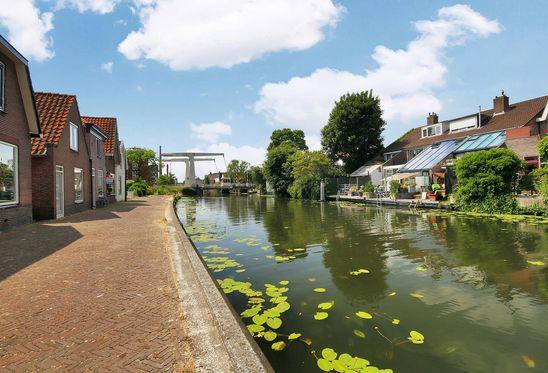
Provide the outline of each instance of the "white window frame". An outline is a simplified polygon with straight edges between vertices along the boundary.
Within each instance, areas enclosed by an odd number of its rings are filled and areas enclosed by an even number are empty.
[[[15,197],[14,201],[0,202],[0,207],[11,206],[19,204],[19,157],[18,146],[16,145],[0,141],[0,145],[4,145],[13,148],[14,166],[14,173],[15,193]]]
[[[1,111],[5,111],[5,90],[6,70],[6,66],[1,60],[0,62],[0,109]]]
[[[75,203],[83,203],[84,201],[84,176],[83,169],[79,168],[74,168],[74,178],[76,181],[76,174],[80,174],[81,182],[81,199],[78,199],[76,196],[77,194],[76,183],[74,187],[75,195]]]
[[[95,148],[96,146],[96,155],[101,157],[102,153],[101,138],[95,137],[96,141]]]
[[[71,122],[70,123],[70,149],[78,152],[79,148],[79,130],[77,125]]]
[[[421,130],[421,138],[423,138],[437,136],[441,135],[443,132],[442,124],[440,123],[438,124],[436,124],[424,127]],[[428,132],[429,128],[430,129],[432,128],[434,133],[429,135]],[[439,129],[439,133],[436,133],[438,129]],[[426,135],[425,133],[426,131]]]

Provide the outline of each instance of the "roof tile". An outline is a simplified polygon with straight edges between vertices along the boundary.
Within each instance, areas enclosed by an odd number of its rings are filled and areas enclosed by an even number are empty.
[[[110,117],[98,117],[82,116],[81,119],[83,123],[89,123],[97,126],[108,136],[106,140],[104,145],[106,153],[114,153],[115,146],[117,139],[117,119]]]

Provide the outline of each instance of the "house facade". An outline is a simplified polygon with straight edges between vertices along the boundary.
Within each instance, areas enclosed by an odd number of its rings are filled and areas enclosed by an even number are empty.
[[[106,189],[106,184],[105,180],[106,168],[104,143],[108,136],[99,128],[91,124],[84,124],[86,141],[89,150],[91,173],[91,179],[90,186],[92,193],[91,200],[93,208],[105,206],[107,202],[105,193]]]
[[[92,203],[91,172],[89,150],[86,140],[85,129],[81,122],[76,96],[56,93],[38,93],[34,94],[43,134],[42,138],[32,138],[32,183],[33,213],[35,219],[51,219],[58,218],[90,208]]]
[[[36,109],[33,90],[28,67],[27,60],[8,43],[5,39],[0,36],[0,232],[15,226],[28,223],[32,221],[31,147],[31,139],[41,135],[41,130]]]
[[[116,181],[115,179],[116,187],[115,185],[116,195],[116,201],[120,202],[126,200],[126,185],[127,171],[128,167],[125,146],[121,140],[119,143],[120,161],[115,167],[115,173]]]
[[[414,128],[388,146],[383,153],[382,173],[382,186],[387,189],[390,181],[396,179],[410,186],[410,192],[414,189],[426,188],[433,183],[444,184],[450,189],[456,181],[454,175],[450,175],[453,161],[467,152],[484,150],[502,146],[507,147],[523,158],[530,168],[540,167],[537,145],[542,136],[548,135],[547,119],[548,115],[548,95],[510,104],[509,97],[503,94],[494,98],[492,108],[449,120],[440,121],[436,113],[430,113],[424,125]]]
[[[83,116],[82,121],[87,124],[93,124],[102,130],[108,136],[104,143],[106,172],[105,175],[106,189],[105,194],[109,203],[113,203],[120,199],[123,192],[125,196],[125,167],[122,167],[122,157],[126,156],[120,150],[120,143],[117,123],[117,119],[112,117],[101,117]]]

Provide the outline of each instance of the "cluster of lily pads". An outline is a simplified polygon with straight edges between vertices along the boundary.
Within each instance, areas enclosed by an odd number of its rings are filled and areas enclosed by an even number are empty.
[[[320,370],[327,372],[333,371],[340,372],[356,372],[371,373],[375,372],[382,373],[392,373],[392,369],[380,369],[370,365],[369,361],[363,358],[358,357],[354,357],[347,353],[339,354],[330,348],[324,348],[321,352],[321,358],[318,358],[317,365]]]
[[[209,268],[214,272],[220,272],[228,268],[243,267],[243,265],[235,260],[227,257],[222,256],[216,257],[210,257],[204,256],[203,258]]]
[[[223,248],[221,246],[214,244],[206,246],[202,252],[203,254],[222,255],[226,255],[230,254],[231,251],[229,249]]]
[[[251,297],[261,297],[263,292],[256,290],[251,287],[253,285],[249,282],[245,282],[237,281],[231,278],[226,278],[224,279],[218,279],[217,281],[225,294],[229,294],[233,292],[238,292],[246,296]]]

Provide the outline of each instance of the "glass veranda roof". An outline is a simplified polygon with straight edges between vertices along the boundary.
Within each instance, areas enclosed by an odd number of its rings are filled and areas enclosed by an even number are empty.
[[[457,140],[450,140],[439,143],[430,145],[415,157],[405,164],[398,172],[411,172],[431,170],[433,168],[455,151],[458,145]]]
[[[468,138],[462,143],[458,147],[455,151],[455,153],[459,153],[466,152],[482,150],[496,147],[500,146],[505,142],[506,136],[505,131],[494,132],[485,134],[472,136]]]

